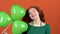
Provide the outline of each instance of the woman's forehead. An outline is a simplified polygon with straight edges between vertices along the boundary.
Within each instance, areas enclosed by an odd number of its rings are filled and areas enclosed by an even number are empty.
[[[31,8],[28,10],[36,10],[36,8]]]
[[[29,11],[29,12],[34,11],[38,11],[34,8],[30,8]]]

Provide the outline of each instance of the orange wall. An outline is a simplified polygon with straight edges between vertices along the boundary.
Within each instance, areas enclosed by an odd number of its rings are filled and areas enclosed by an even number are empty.
[[[51,34],[59,34],[60,32],[60,26],[59,28],[60,24],[60,15],[59,17],[60,11],[60,1],[59,3],[60,0],[0,0],[0,11],[6,11],[10,16],[10,7],[14,4],[18,4],[26,9],[31,6],[35,6],[33,5],[37,6],[43,10],[45,15],[46,22],[48,22],[50,24],[51,28]],[[10,26],[7,30],[9,34],[12,34],[11,29],[12,29],[11,26],[13,25],[10,25]],[[0,33],[6,28],[1,28],[0,26]]]

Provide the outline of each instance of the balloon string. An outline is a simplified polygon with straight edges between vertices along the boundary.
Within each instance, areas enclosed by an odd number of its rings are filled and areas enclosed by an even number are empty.
[[[11,23],[4,29],[7,30],[8,29],[11,24]]]
[[[11,24],[11,22],[3,31],[1,34],[8,29]]]

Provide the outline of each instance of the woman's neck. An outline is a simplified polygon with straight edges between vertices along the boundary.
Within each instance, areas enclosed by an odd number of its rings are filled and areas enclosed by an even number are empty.
[[[42,24],[41,23],[41,22],[40,18],[36,18],[38,19],[33,20],[33,24],[38,25]]]

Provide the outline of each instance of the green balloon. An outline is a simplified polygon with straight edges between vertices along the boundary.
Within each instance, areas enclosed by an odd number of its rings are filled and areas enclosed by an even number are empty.
[[[11,17],[5,12],[0,12],[0,27],[4,27],[11,23],[12,21]]]
[[[26,10],[22,7],[18,5],[13,5],[11,8],[11,16],[13,20],[18,20],[19,18],[23,18],[26,13]]]
[[[14,34],[23,34],[21,33],[11,33]]]
[[[12,33],[15,33],[20,34],[21,32],[21,34],[27,30],[28,28],[28,24],[27,26],[26,22],[22,21],[14,21],[12,28]]]

